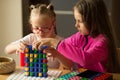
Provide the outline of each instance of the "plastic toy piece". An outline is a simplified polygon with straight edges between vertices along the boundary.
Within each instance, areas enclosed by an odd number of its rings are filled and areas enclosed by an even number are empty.
[[[24,53],[20,53],[20,65],[22,68],[25,64],[25,61],[24,63],[25,59],[25,54]]]
[[[58,80],[113,80],[113,78],[112,74],[108,73],[103,73],[89,70],[87,70],[83,71],[82,72],[80,71],[72,72],[59,77],[60,78],[55,79]]]
[[[59,77],[60,78],[55,79],[58,80],[68,80],[73,77],[77,75],[78,74],[80,73],[78,72],[71,72],[69,73],[64,75]],[[75,80],[74,78],[73,80]]]
[[[42,50],[32,50],[32,46],[30,45],[28,45],[28,49],[25,50],[24,61],[25,59],[24,65],[25,69],[24,67],[25,74],[26,76],[37,77],[47,77],[47,70],[48,72],[47,61],[46,54],[44,53],[43,52],[44,49],[48,47],[46,46],[44,46],[40,49]]]

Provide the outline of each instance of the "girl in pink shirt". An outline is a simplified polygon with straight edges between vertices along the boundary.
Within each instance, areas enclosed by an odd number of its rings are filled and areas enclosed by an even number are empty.
[[[78,32],[67,38],[58,43],[57,50],[53,49],[54,48],[49,47],[44,51],[53,53],[52,54],[52,56],[56,57],[64,66],[70,69],[73,69],[76,63],[78,68],[80,68],[80,67],[95,71],[104,72],[114,72],[118,70],[119,70],[116,65],[118,60],[117,59],[116,48],[114,44],[114,40],[111,31],[110,32],[111,25],[106,7],[103,1],[104,0],[79,0],[74,7],[74,14],[75,22],[76,20],[75,26],[78,30]],[[44,43],[48,42],[42,41],[40,45],[47,45]],[[50,44],[49,46],[51,46]]]

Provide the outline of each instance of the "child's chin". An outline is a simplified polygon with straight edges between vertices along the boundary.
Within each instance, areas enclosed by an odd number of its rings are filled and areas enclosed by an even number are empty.
[[[87,34],[80,32],[82,36],[83,35],[87,35]]]
[[[85,35],[80,31],[79,31],[81,35]]]
[[[37,36],[41,37],[45,37],[45,34],[40,34]]]

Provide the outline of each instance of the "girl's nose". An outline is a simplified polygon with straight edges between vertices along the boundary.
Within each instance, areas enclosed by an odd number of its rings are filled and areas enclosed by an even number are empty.
[[[38,28],[39,31],[43,31],[41,27]]]
[[[78,25],[76,22],[75,25],[76,29]]]

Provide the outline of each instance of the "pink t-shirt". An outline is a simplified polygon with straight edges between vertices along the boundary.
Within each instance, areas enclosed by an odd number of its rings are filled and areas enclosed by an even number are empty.
[[[60,42],[57,48],[59,52],[67,58],[71,60],[79,65],[79,67],[82,67],[90,70],[102,72],[106,72],[107,68],[106,70],[107,65],[108,55],[108,47],[106,39],[106,37],[101,34],[96,37],[97,38],[93,38],[90,36],[86,36],[85,38],[85,36],[80,34],[80,32],[75,33],[77,34],[72,35],[72,36],[65,39]]]

